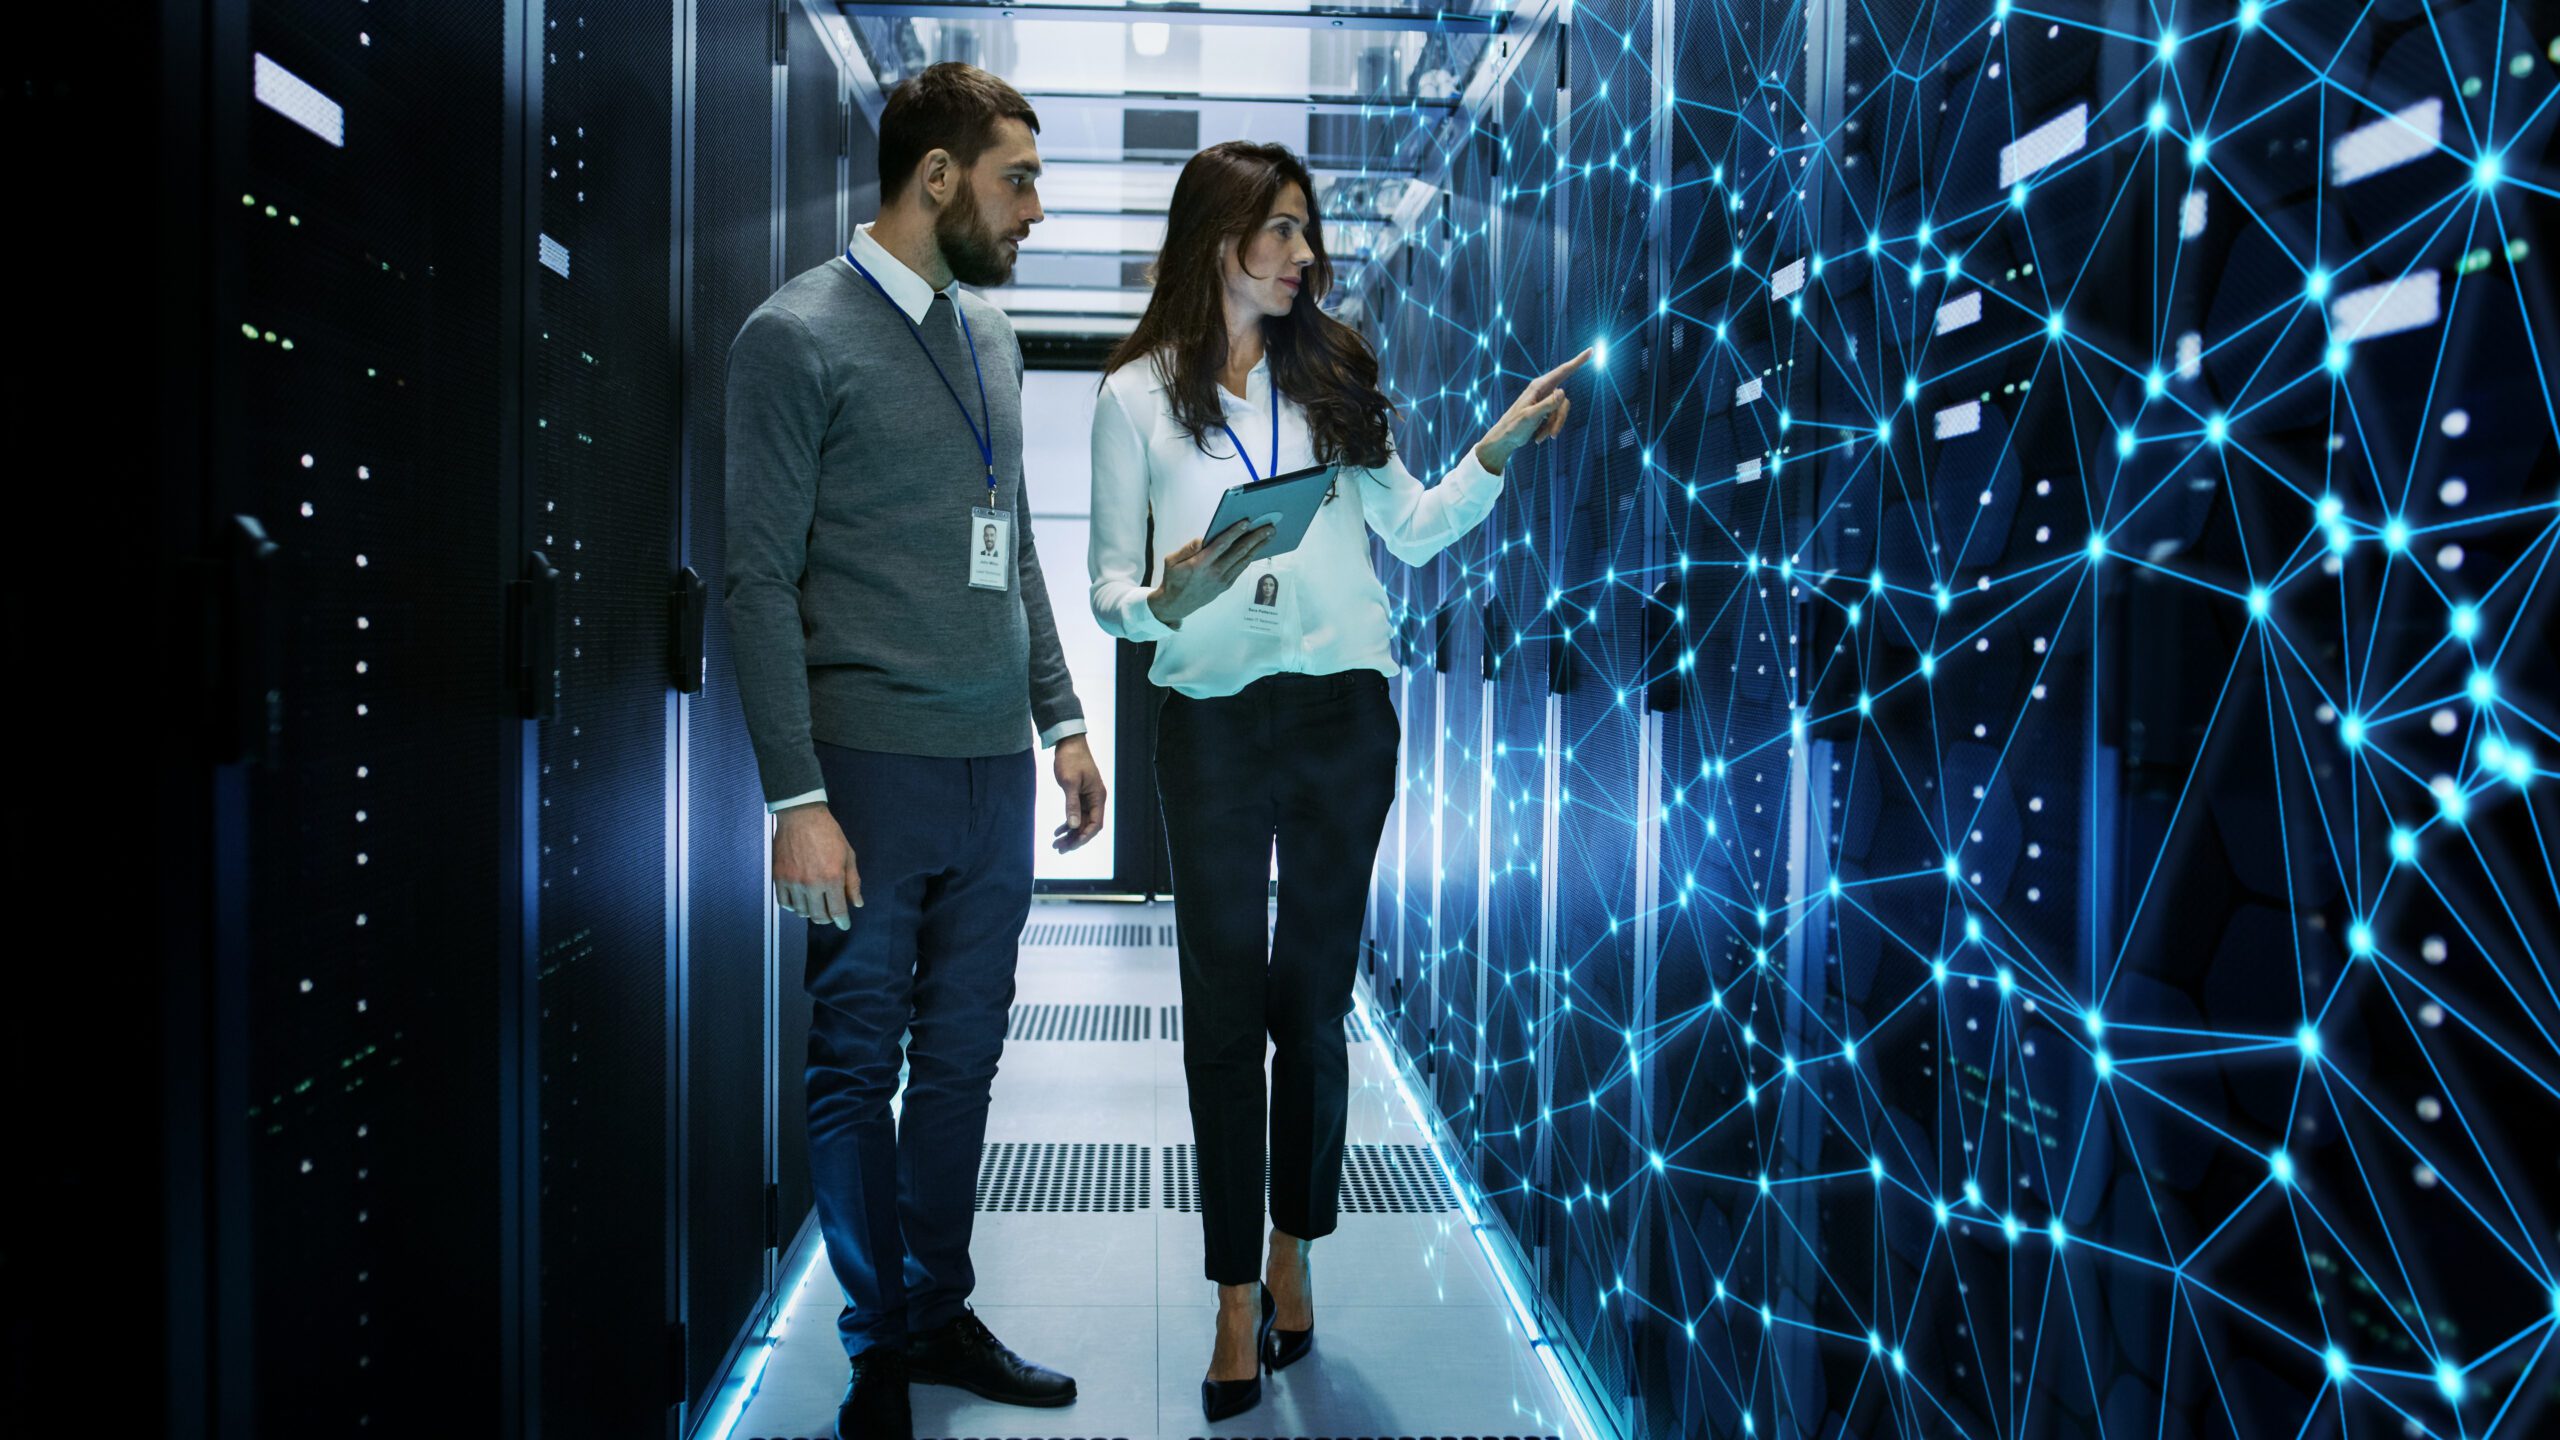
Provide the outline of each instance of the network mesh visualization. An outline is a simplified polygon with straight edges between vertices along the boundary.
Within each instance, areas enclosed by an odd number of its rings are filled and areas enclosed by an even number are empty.
[[[1444,469],[1530,377],[1592,344],[1568,435],[1522,455],[1487,526],[1425,569],[1382,559],[1406,661],[1404,791],[1377,869],[1367,969],[1383,1015],[1418,1061],[1472,1193],[1529,1255],[1541,1309],[1627,1433],[1782,1436],[2518,1436],[2560,1433],[2560,883],[2551,817],[2560,677],[2547,623],[2560,503],[2550,236],[2560,13],[2509,3],[1601,3],[1532,6],[1486,40],[1455,108],[1382,98],[1366,112],[1372,168],[1421,169],[1351,307],[1377,341],[1415,471]]]

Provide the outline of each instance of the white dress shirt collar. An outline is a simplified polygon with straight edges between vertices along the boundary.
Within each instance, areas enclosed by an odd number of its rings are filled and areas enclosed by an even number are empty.
[[[1256,396],[1257,381],[1265,387],[1270,383],[1268,351],[1267,345],[1264,354],[1249,371],[1246,380],[1246,394],[1240,398],[1219,383],[1217,388],[1222,401],[1229,404],[1254,403]]]
[[[945,294],[957,306],[957,280],[938,292],[901,259],[872,238],[870,222],[857,226],[850,248],[851,255],[875,277],[892,302],[916,324],[923,322],[935,293]]]

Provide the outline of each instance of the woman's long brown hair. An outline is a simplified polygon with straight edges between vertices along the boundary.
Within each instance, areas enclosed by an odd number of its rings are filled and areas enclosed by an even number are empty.
[[[1284,145],[1229,141],[1201,150],[1185,165],[1172,194],[1163,246],[1152,269],[1153,293],[1137,325],[1110,357],[1105,374],[1138,360],[1152,358],[1167,389],[1173,414],[1203,450],[1224,419],[1217,381],[1229,358],[1220,256],[1223,242],[1234,236],[1241,250],[1262,227],[1284,187],[1294,181],[1310,207],[1305,235],[1314,255],[1301,294],[1286,316],[1263,318],[1266,352],[1274,385],[1305,411],[1319,463],[1374,467],[1386,463],[1391,404],[1378,385],[1379,361],[1358,332],[1320,310],[1333,276],[1316,208],[1314,183],[1304,163]]]

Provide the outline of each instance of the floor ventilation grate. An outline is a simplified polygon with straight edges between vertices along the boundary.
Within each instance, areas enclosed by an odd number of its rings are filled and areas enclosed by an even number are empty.
[[[1177,1005],[1166,1005],[1160,1007],[1161,1032],[1164,1039],[1174,1042],[1181,1041],[1181,1007]]]
[[[1427,1146],[1409,1145],[1349,1145],[1346,1149],[1340,1208],[1343,1213],[1426,1213],[1456,1210],[1456,1201]]]
[[[1342,1214],[1434,1213],[1457,1210],[1456,1200],[1425,1145],[1346,1145],[1338,1208]],[[1162,1147],[1162,1191],[1165,1209],[1195,1213],[1199,1207],[1196,1144],[1184,1143]],[[1266,1158],[1265,1177],[1268,1189],[1268,1163]]]
[[[1120,1042],[1144,1041],[1151,1038],[1149,1007],[1135,1004],[1025,1004],[1011,1006],[1006,1035],[1008,1041]]]
[[[1027,924],[1018,943],[1024,946],[1059,947],[1171,947],[1175,942],[1175,928],[1169,924],[1094,921],[1090,922],[1040,922]]]
[[[1118,1143],[1043,1143],[991,1142],[984,1145],[976,1187],[976,1210],[983,1212],[1130,1212],[1148,1209],[1151,1198],[1147,1145]]]

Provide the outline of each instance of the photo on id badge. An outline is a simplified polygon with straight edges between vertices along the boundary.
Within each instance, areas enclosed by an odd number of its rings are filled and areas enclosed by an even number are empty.
[[[1253,634],[1276,635],[1280,629],[1279,599],[1281,580],[1277,573],[1265,572],[1257,579],[1246,613],[1244,628]]]
[[[969,584],[972,588],[1007,590],[1012,569],[1010,539],[1012,517],[1009,513],[985,507],[973,507],[969,535]]]

